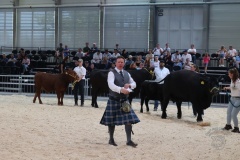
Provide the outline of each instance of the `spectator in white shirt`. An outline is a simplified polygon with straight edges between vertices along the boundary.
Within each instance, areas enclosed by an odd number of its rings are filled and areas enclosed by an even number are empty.
[[[111,57],[112,62],[115,62],[116,58],[121,55],[119,54],[117,49],[114,49],[114,52]]]
[[[171,50],[168,43],[166,43],[164,48],[163,49],[163,56],[166,56],[168,51],[169,52],[171,53]]]
[[[191,44],[191,48],[187,50],[189,51],[187,51],[191,56],[191,60],[195,65],[196,61],[196,52],[197,52],[195,48],[194,49],[194,44]]]
[[[186,49],[184,52],[183,50],[182,58],[182,62],[183,64],[186,63],[186,59],[189,58],[189,61],[192,61],[192,57],[187,51]]]
[[[80,60],[83,56],[84,57],[85,54],[83,53],[82,48],[79,48],[77,53],[76,53],[75,57],[79,57]]]
[[[158,56],[160,59],[161,54],[163,53],[163,49],[161,48],[159,42],[153,50],[154,56]]]
[[[102,60],[102,54],[99,49],[95,54],[94,52],[93,59],[92,58],[91,63],[100,63]]]
[[[229,63],[229,67],[233,66],[233,65],[237,66],[236,61],[236,56],[238,55],[237,50],[232,47],[234,46],[229,46],[229,50],[228,50],[226,55],[225,58],[226,58],[228,63]]]

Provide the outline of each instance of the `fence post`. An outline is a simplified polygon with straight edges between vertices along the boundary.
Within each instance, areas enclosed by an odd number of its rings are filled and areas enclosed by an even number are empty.
[[[21,93],[22,93],[22,75],[19,76],[18,85],[18,92]]]

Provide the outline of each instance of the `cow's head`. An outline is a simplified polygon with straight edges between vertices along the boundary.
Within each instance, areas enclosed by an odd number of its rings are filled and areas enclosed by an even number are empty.
[[[152,80],[156,78],[154,72],[154,68],[152,67],[148,68],[142,68],[145,70],[150,73],[151,76],[152,77],[148,78]]]
[[[218,79],[214,77],[208,76],[207,76],[203,78],[200,83],[202,84],[206,83],[208,89],[211,95],[214,96],[218,95],[219,91],[220,91],[219,88]]]
[[[65,69],[63,74],[67,75],[70,82],[73,82],[72,86],[73,85],[74,86],[76,82],[77,82],[79,77],[78,76],[76,72],[70,69],[66,69],[66,71]]]

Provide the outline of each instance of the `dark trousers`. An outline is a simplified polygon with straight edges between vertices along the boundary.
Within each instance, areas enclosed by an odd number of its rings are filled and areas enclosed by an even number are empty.
[[[81,104],[85,103],[84,102],[84,91],[85,79],[83,79],[81,80],[75,84],[73,92],[74,92],[74,97],[76,105],[78,101],[78,91],[81,97]]]

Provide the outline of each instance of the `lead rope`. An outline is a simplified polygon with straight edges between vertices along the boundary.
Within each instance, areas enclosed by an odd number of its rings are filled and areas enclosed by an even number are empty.
[[[232,102],[230,98],[230,96],[227,91],[226,95],[228,96],[229,100],[229,101],[233,107],[237,108],[240,107],[240,104],[239,106],[235,106]]]

